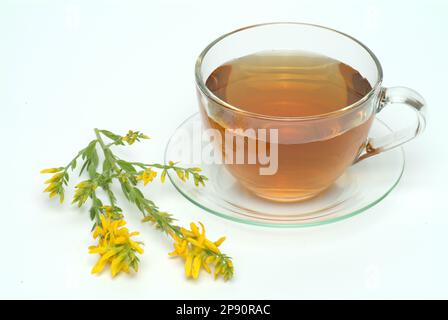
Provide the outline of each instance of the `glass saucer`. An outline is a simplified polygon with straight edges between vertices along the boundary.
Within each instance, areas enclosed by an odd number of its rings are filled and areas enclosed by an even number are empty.
[[[224,165],[214,164],[204,164],[188,160],[189,159],[200,159],[200,150],[194,147],[193,136],[194,130],[201,126],[201,120],[199,114],[195,114],[187,119],[178,127],[166,146],[165,155],[165,162],[181,160],[177,166],[200,166],[203,170],[202,174],[208,177],[205,186],[195,187],[192,181],[182,182],[174,172],[168,172],[169,179],[180,193],[196,205],[210,213],[236,222],[269,227],[303,227],[314,226],[338,221],[354,216],[368,209],[386,197],[398,183],[403,173],[405,161],[404,152],[401,147],[371,157],[353,165],[328,189],[314,198],[300,202],[286,203],[274,202],[257,197],[240,185],[236,180],[226,169]],[[392,131],[382,120],[376,119],[370,132],[371,137],[382,136]]]

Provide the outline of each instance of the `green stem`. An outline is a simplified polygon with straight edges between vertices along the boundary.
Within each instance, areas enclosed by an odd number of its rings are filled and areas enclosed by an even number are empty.
[[[104,151],[107,147],[104,142],[100,134],[100,130],[96,128],[94,129],[96,137],[103,151],[104,153]]]
[[[84,150],[83,148],[81,151],[79,151],[77,155],[65,166],[63,171],[64,175],[66,174],[68,170],[71,166],[73,162],[77,160],[81,155]]]
[[[104,141],[101,136],[100,131],[99,129],[95,128],[94,130],[98,143],[99,143],[105,157],[110,163],[113,170],[117,172],[120,171],[116,164],[116,160],[111,153],[108,145],[105,144]],[[106,193],[110,202],[112,207],[116,206],[115,205],[115,199],[112,192],[109,187],[109,185],[105,185],[101,187]],[[104,176],[105,172],[103,172]]]
[[[109,161],[112,169],[119,174],[120,170],[117,165],[117,160],[110,150],[109,146],[105,144],[101,136],[100,130],[96,128],[94,129],[97,140],[99,144],[107,161]],[[156,221],[159,220],[164,221],[164,224],[168,226],[168,228],[177,234],[179,233],[179,228],[176,226],[171,224],[163,215],[159,214],[157,208],[155,207],[153,208],[148,208],[148,212]],[[126,186],[129,186],[129,182],[124,182],[120,181],[121,185],[126,184]],[[112,192],[109,190],[104,190],[107,192]],[[142,215],[145,215],[144,211]]]
[[[148,164],[139,162],[129,162],[130,164],[141,167],[154,167],[160,169],[178,169],[185,170],[189,170],[192,168],[185,168],[179,167],[172,165],[164,165],[156,163],[152,164]]]
[[[109,201],[110,202],[112,207],[115,207],[115,199],[112,192],[109,187],[108,185],[107,185],[103,187],[103,190],[105,190],[107,194]]]
[[[96,193],[94,190],[91,195],[92,203],[94,204],[92,204],[94,207],[98,199],[96,195]],[[100,217],[98,213],[99,213],[98,208],[97,208],[96,212],[97,214],[95,216],[96,224],[95,222],[94,226],[98,224],[100,224]]]
[[[203,180],[207,180],[206,177],[201,175],[200,171],[194,170],[198,168],[188,168],[180,167],[173,165],[165,165],[154,163],[156,164],[147,164],[139,162],[128,162],[132,165],[137,166],[143,169],[145,169],[148,167],[150,167],[165,170],[172,170],[176,171],[180,170],[184,172],[188,173],[198,178],[202,178]]]
[[[109,161],[111,165],[111,167],[115,172],[119,173],[120,171],[116,163],[116,160],[111,151],[108,144],[107,146],[101,136],[100,131],[99,129],[95,128],[94,130],[97,138],[98,143],[99,143],[105,157],[107,161]]]

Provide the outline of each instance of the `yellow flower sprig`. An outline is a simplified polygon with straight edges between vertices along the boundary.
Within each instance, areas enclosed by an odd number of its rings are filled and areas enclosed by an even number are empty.
[[[66,176],[65,167],[60,167],[58,168],[50,168],[42,170],[41,169],[41,173],[54,173],[51,178],[45,181],[44,183],[49,185],[44,189],[44,192],[48,192],[50,198],[52,198],[59,194],[61,204],[64,200],[64,184],[67,184],[68,180]]]
[[[77,184],[75,188],[75,194],[72,201],[72,204],[76,203],[78,207],[81,207],[91,196],[97,187],[97,183],[88,179]]]
[[[98,243],[94,246],[89,247],[89,252],[100,255],[99,259],[93,268],[91,273],[99,273],[109,264],[113,277],[122,272],[137,271],[139,262],[138,255],[143,253],[142,243],[130,239],[138,234],[138,232],[129,232],[121,210],[117,205],[117,199],[111,188],[113,181],[118,181],[124,195],[130,202],[134,204],[143,215],[143,222],[149,221],[158,229],[170,236],[174,242],[174,250],[170,255],[183,257],[185,261],[185,273],[188,278],[196,279],[202,269],[210,273],[213,266],[215,279],[221,274],[226,281],[233,277],[233,264],[230,257],[222,253],[218,247],[223,243],[224,237],[212,242],[205,237],[205,227],[201,224],[201,232],[195,223],[190,224],[190,230],[177,226],[171,214],[161,211],[152,200],[146,198],[137,185],[141,181],[145,185],[153,181],[158,175],[157,170],[161,170],[160,181],[164,182],[168,171],[174,171],[179,178],[185,182],[192,176],[195,186],[204,185],[208,178],[201,174],[201,168],[184,168],[171,161],[167,165],[157,164],[147,164],[139,162],[129,162],[119,158],[112,152],[112,146],[118,146],[131,145],[142,139],[150,138],[138,131],[129,131],[126,135],[121,136],[106,130],[95,129],[96,138],[89,143],[87,147],[81,150],[67,166],[47,169],[40,171],[44,173],[53,173],[52,177],[46,181],[47,186],[44,191],[49,193],[50,198],[59,195],[61,204],[64,199],[64,188],[68,185],[70,168],[72,172],[77,166],[79,159],[83,161],[80,171],[80,176],[84,171],[88,173],[89,179],[82,181],[76,185],[72,203],[81,208],[90,198],[91,206],[89,212],[94,224],[92,230],[92,236]],[[104,205],[96,191],[97,187],[103,189],[110,205]],[[100,167],[97,146],[102,150],[104,160]],[[106,144],[102,137],[106,137],[112,141]],[[101,172],[97,172],[99,167],[103,168]]]
[[[149,168],[142,171],[136,176],[136,180],[139,181],[143,181],[143,182],[145,186],[150,182],[152,182],[155,177],[157,176],[157,172],[154,171],[150,168]]]
[[[139,162],[131,162],[132,165],[143,169],[143,171],[138,172],[137,180],[143,181],[145,185],[153,180],[157,176],[157,172],[153,171],[152,168],[163,170],[160,177],[161,182],[164,183],[166,179],[167,172],[170,170],[174,171],[179,178],[184,182],[185,182],[191,178],[189,177],[193,177],[194,183],[198,188],[199,185],[205,186],[205,182],[209,179],[207,177],[201,174],[202,169],[197,167],[185,168],[177,166],[175,162],[169,161],[168,165],[154,164],[147,164]]]
[[[190,223],[190,230],[181,227],[181,235],[175,234],[174,232],[170,234],[174,241],[174,251],[169,254],[171,256],[177,256],[182,257],[185,261],[185,273],[188,278],[197,279],[202,268],[207,272],[211,273],[210,265],[214,265],[214,274],[215,280],[219,275],[223,275],[225,282],[233,277],[233,264],[230,258],[222,253],[218,247],[224,242],[225,238],[224,236],[214,242],[207,239],[205,233],[205,227],[200,221],[199,223],[202,229],[200,233],[198,226],[194,223]]]
[[[135,242],[130,238],[139,234],[139,232],[129,232],[127,228],[125,228],[126,222],[122,219],[113,219],[112,215],[106,213],[106,214],[100,216],[101,224],[96,226],[93,232],[93,238],[98,240],[98,245],[89,247],[89,253],[101,255],[99,259],[92,269],[92,273],[100,273],[106,265],[110,264],[112,277],[115,277],[118,273],[123,272],[128,273],[131,267],[136,273],[138,270],[139,259],[135,253],[141,254],[145,251],[141,248],[141,242]]]

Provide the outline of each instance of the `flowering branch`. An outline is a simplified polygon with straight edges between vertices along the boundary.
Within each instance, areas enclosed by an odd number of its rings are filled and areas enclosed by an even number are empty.
[[[98,245],[89,247],[89,253],[99,254],[100,258],[93,268],[91,273],[100,273],[106,265],[110,265],[112,276],[131,270],[138,271],[138,254],[143,254],[142,243],[131,239],[140,233],[136,232],[130,232],[124,227],[126,223],[121,209],[117,205],[117,199],[111,188],[114,181],[118,181],[122,191],[127,200],[135,205],[143,216],[143,222],[150,222],[159,230],[167,234],[174,242],[174,251],[169,255],[182,257],[185,261],[185,273],[187,277],[197,279],[201,269],[211,273],[210,266],[214,266],[214,274],[215,278],[221,274],[226,281],[233,277],[233,265],[231,258],[221,252],[219,247],[225,239],[225,236],[213,242],[205,238],[205,227],[200,223],[201,231],[195,223],[190,223],[190,229],[183,228],[175,224],[175,220],[171,214],[159,210],[155,203],[144,196],[138,186],[140,180],[145,185],[153,181],[161,170],[160,180],[163,184],[168,170],[174,171],[181,180],[185,182],[192,178],[196,186],[204,185],[208,178],[201,174],[201,168],[184,168],[171,161],[168,165],[156,164],[148,164],[140,162],[129,162],[119,158],[112,151],[110,147],[131,145],[135,142],[150,138],[138,131],[129,131],[126,135],[121,136],[106,130],[95,129],[96,139],[91,141],[86,148],[82,149],[67,166],[47,169],[40,171],[44,173],[53,173],[52,177],[44,182],[48,185],[44,191],[49,193],[50,199],[58,194],[61,204],[64,200],[65,189],[70,178],[69,171],[75,170],[80,157],[83,162],[80,171],[80,176],[85,170],[90,178],[80,182],[76,185],[72,203],[81,208],[90,198],[90,217],[94,222],[92,230],[93,238],[98,240]],[[98,186],[105,192],[109,205],[105,206],[96,193]],[[104,158],[101,172],[97,171],[100,163],[97,149],[98,145]],[[104,137],[108,138],[111,142],[105,143]]]

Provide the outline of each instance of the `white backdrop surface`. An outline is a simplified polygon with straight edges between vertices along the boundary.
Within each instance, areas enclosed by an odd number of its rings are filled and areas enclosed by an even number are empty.
[[[0,127],[1,146],[0,166],[2,181],[0,185],[1,213],[0,298],[145,298],[158,299],[285,298],[448,298],[448,281],[447,124],[447,48],[448,6],[445,1],[201,1],[95,1],[42,1],[2,0],[0,4]],[[386,86],[403,85],[416,89],[428,100],[429,120],[426,132],[419,138],[406,145],[406,169],[401,182],[387,198],[361,215],[335,224],[307,229],[274,230],[237,224],[210,215],[187,201],[169,184],[149,186],[145,191],[162,209],[173,213],[182,223],[203,220],[211,237],[228,236],[223,249],[235,259],[236,277],[230,282],[215,281],[204,275],[196,282],[185,280],[181,261],[169,259],[166,254],[171,248],[167,239],[140,222],[140,217],[132,207],[124,205],[131,228],[141,230],[145,248],[140,271],[136,276],[122,276],[112,279],[107,272],[95,277],[89,272],[97,257],[88,254],[87,248],[91,243],[89,214],[66,204],[62,206],[42,194],[44,176],[38,174],[41,168],[65,164],[92,136],[94,126],[124,133],[128,129],[142,130],[152,136],[151,140],[123,152],[129,157],[149,161],[162,161],[164,146],[177,125],[196,110],[193,70],[195,59],[201,50],[217,36],[242,26],[268,21],[297,21],[321,24],[343,31],[361,40],[377,54],[384,68]],[[386,113],[399,126],[405,122],[400,109]]]

